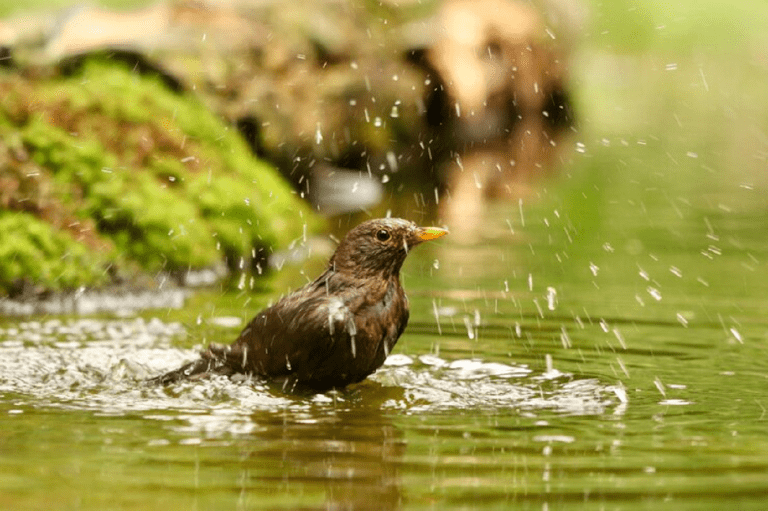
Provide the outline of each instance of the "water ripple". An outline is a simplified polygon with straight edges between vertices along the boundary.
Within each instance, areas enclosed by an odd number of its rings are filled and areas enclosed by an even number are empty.
[[[181,420],[195,430],[207,435],[223,431],[244,433],[257,427],[248,417],[255,410],[290,410],[294,412],[311,409],[352,406],[359,400],[381,400],[383,408],[412,414],[454,409],[547,410],[576,415],[589,414],[622,413],[626,405],[626,394],[618,387],[556,371],[536,374],[527,366],[475,359],[445,360],[430,353],[414,357],[402,354],[392,355],[384,366],[365,384],[348,390],[313,396],[288,396],[264,382],[249,378],[214,377],[204,381],[184,382],[167,387],[148,386],[143,380],[197,357],[197,350],[172,348],[172,341],[186,334],[181,324],[139,319],[120,320],[81,319],[68,321],[29,321],[0,328],[0,393],[16,405],[95,410],[100,414],[117,415],[143,411],[146,417],[161,420]],[[392,399],[390,389],[401,391]]]

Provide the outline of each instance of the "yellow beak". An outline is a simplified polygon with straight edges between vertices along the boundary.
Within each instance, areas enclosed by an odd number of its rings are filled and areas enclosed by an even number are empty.
[[[427,241],[439,238],[449,233],[448,230],[436,227],[422,227],[417,234],[417,237],[422,241]]]

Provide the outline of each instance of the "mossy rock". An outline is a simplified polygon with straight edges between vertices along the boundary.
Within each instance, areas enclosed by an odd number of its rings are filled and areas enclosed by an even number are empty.
[[[212,114],[192,94],[169,91],[158,78],[139,75],[122,65],[102,60],[86,61],[76,75],[35,81],[15,75],[0,76],[0,182],[0,205],[3,221],[12,223],[12,235],[19,254],[5,245],[0,257],[0,290],[11,291],[23,265],[26,276],[46,290],[104,282],[105,267],[121,270],[138,268],[146,272],[177,271],[214,265],[224,259],[232,268],[265,256],[269,251],[286,246],[309,231],[316,231],[322,223],[271,166],[255,158],[237,132]],[[75,256],[82,271],[68,269],[67,254]],[[35,271],[26,267],[39,259],[42,267]]]
[[[106,270],[107,254],[93,253],[82,243],[77,242],[68,232],[56,230],[52,225],[26,212],[12,212],[0,209],[0,288],[15,294],[23,292],[25,288],[43,286],[45,290],[71,289],[79,286],[103,284],[108,280]]]

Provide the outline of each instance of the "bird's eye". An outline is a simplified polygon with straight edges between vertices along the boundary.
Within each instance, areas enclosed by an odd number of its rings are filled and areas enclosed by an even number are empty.
[[[390,239],[390,233],[386,230],[382,229],[377,232],[376,235],[377,240],[384,242]]]

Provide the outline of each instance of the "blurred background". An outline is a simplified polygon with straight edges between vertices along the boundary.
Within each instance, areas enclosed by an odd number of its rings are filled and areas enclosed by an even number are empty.
[[[533,200],[552,179],[601,190],[577,221],[623,218],[629,212],[609,200],[618,187],[633,186],[643,201],[675,201],[672,190],[743,181],[749,188],[765,182],[762,89],[765,67],[765,42],[759,18],[761,4],[619,2],[490,0],[482,2],[318,2],[310,6],[281,1],[109,2],[98,4],[39,2],[0,5],[4,102],[0,203],[7,248],[0,258],[0,285],[12,296],[138,281],[160,270],[183,284],[193,271],[204,270],[203,282],[246,270],[255,275],[268,266],[269,256],[342,216],[341,231],[364,217],[387,213],[449,225],[458,241],[474,242],[487,205]],[[761,194],[742,191],[745,201],[761,200]],[[694,204],[708,195],[693,193]]]
[[[9,509],[232,509],[763,509],[767,486],[768,298],[768,3],[757,1],[503,0],[291,1],[227,0],[88,3],[0,0],[0,413],[6,417],[0,440],[0,506]],[[402,276],[411,304],[410,324],[386,366],[357,387],[320,396],[288,396],[264,383],[215,381],[146,389],[140,382],[191,359],[208,342],[229,342],[257,310],[319,273],[340,236],[365,218],[390,215],[449,228],[452,234],[409,255]]]

